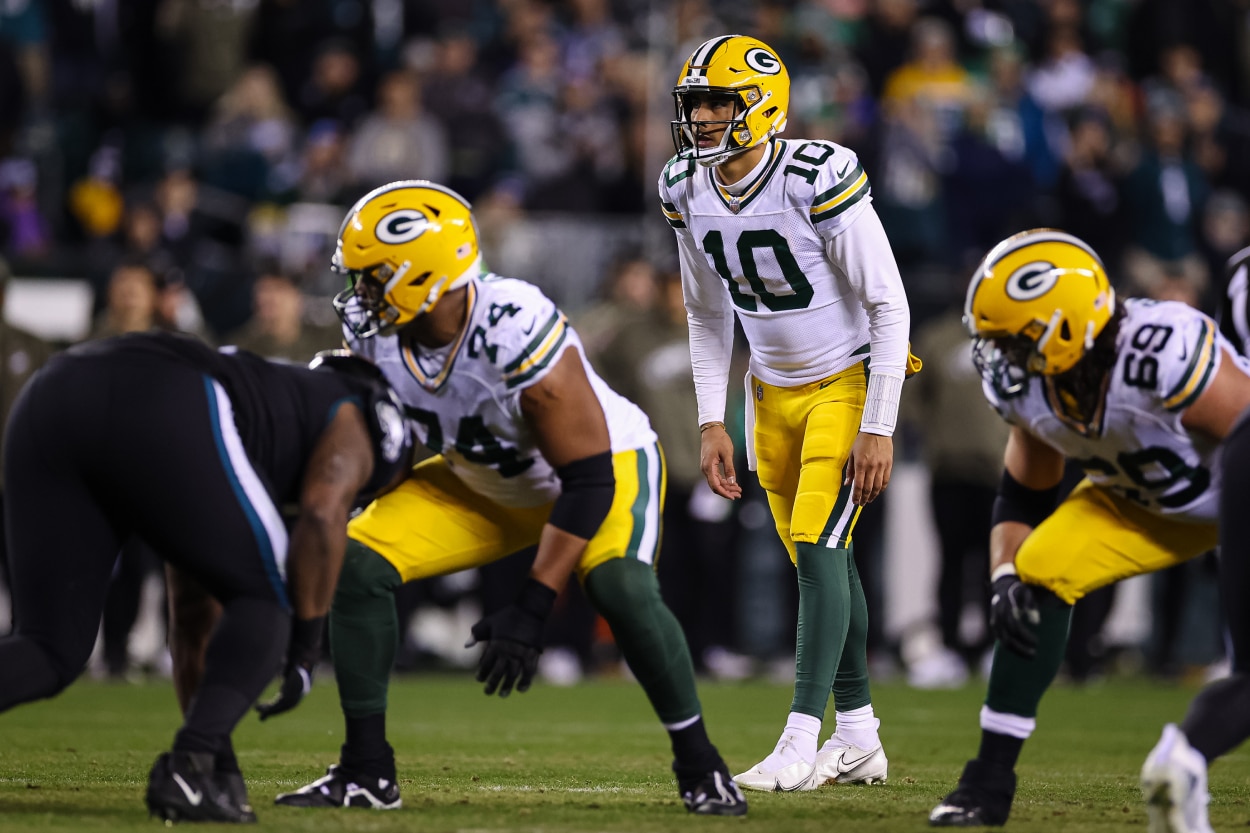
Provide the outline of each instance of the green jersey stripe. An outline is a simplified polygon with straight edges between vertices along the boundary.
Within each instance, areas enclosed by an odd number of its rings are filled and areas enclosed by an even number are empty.
[[[551,362],[554,357],[560,353],[560,349],[568,337],[568,328],[564,327],[555,343],[548,349],[540,360],[531,367],[516,376],[507,379],[506,388],[512,389],[531,379],[543,371]]]
[[[857,162],[854,168],[850,170],[842,180],[831,188],[815,197],[812,202],[812,207],[817,207],[842,193],[856,183],[861,175],[865,173],[861,163]]]
[[[866,182],[864,186],[856,193],[844,200],[835,207],[825,212],[818,214],[812,215],[811,219],[814,225],[831,219],[843,213],[853,205],[869,194],[870,190]]]
[[[524,363],[542,344],[550,332],[560,321],[562,316],[559,310],[557,309],[521,353],[514,360],[503,368],[504,375],[517,371]]]

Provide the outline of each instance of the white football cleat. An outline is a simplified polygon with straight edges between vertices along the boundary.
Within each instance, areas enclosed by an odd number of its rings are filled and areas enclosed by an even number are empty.
[[[865,749],[840,739],[835,733],[821,748],[817,755],[815,767],[816,785],[861,783],[866,784],[884,783],[887,779],[888,763],[883,747],[880,743],[874,749]]]
[[[1203,756],[1191,747],[1184,735],[1176,725],[1168,724],[1164,729],[1160,740],[1148,756],[1141,771],[1141,791],[1147,806],[1150,833],[1213,833],[1208,814],[1207,764]]]
[[[772,759],[784,753],[787,747],[793,748],[791,735],[783,735],[772,755],[747,771],[734,776],[733,780],[742,788],[747,789],[774,792],[785,792],[814,790],[818,786],[815,776],[815,764],[800,759],[776,768],[768,762]]]

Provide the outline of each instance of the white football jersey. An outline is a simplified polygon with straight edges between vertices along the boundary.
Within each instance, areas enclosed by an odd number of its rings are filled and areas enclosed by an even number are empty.
[[[768,383],[788,388],[825,378],[864,360],[870,351],[870,319],[864,303],[878,302],[897,306],[898,332],[891,332],[890,358],[873,356],[873,364],[902,378],[906,352],[908,317],[905,298],[892,255],[883,233],[877,250],[863,260],[890,268],[875,274],[848,275],[827,253],[831,241],[849,227],[871,203],[868,177],[853,151],[830,141],[773,140],[757,177],[736,197],[719,182],[715,170],[678,156],[669,161],[659,180],[660,205],[682,248],[687,307],[697,316],[700,309],[719,311],[730,305],[740,320],[751,348],[752,372]],[[867,286],[853,287],[851,280],[864,281]]]
[[[541,454],[521,412],[520,393],[543,378],[567,350],[576,349],[605,413],[613,453],[646,447],[657,440],[642,409],[612,390],[590,367],[577,335],[559,309],[534,284],[486,274],[469,282],[467,322],[457,341],[435,352],[403,346],[398,335],[356,339],[344,328],[349,349],[379,366],[396,392],[423,445],[444,456],[453,472],[472,490],[506,507],[529,507],[553,501],[560,493],[560,480]]]
[[[1116,341],[1117,356],[1101,412],[1095,418],[1096,427],[1087,437],[1060,411],[1052,389],[1041,377],[1029,377],[1021,389],[1008,394],[993,378],[983,379],[983,390],[991,403],[1007,421],[1023,428],[1081,465],[1091,482],[1107,488],[1157,514],[1191,522],[1212,523],[1217,519],[1220,482],[1220,444],[1200,432],[1190,432],[1180,423],[1183,413],[1211,383],[1222,360],[1240,361],[1210,318],[1183,303],[1130,299],[1123,302],[1125,312]]]

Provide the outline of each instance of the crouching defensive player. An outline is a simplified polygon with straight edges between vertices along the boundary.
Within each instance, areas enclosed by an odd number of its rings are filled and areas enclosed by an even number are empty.
[[[321,357],[309,368],[271,363],[251,354],[219,352],[187,337],[168,334],[135,334],[87,344],[58,355],[33,378],[19,398],[6,432],[5,499],[15,632],[0,640],[0,710],[58,694],[82,672],[94,645],[110,574],[123,541],[135,534],[220,602],[222,613],[207,646],[201,678],[170,751],[160,755],[152,768],[145,800],[151,812],[168,820],[255,822],[230,744],[231,733],[285,659],[283,690],[289,697],[308,689],[322,631],[343,558],[349,509],[399,479],[410,463],[410,445],[399,405],[372,365],[344,354]],[[278,509],[296,503],[300,514],[288,533]]]

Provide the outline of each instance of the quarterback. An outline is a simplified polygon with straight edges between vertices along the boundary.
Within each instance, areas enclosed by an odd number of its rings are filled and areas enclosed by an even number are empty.
[[[575,570],[589,598],[610,625],[620,649],[670,736],[679,791],[689,812],[707,815],[743,815],[748,807],[703,726],[691,659],[679,624],[661,600],[654,571],[665,486],[664,460],[648,419],[638,407],[609,388],[592,370],[566,317],[535,285],[482,273],[478,236],[468,203],[453,191],[426,181],[401,181],[375,189],[351,208],[340,230],[335,266],[347,274],[349,285],[335,300],[350,351],[375,363],[394,387],[419,438],[431,453],[398,488],[368,506],[348,527],[350,542],[329,622],[331,648],[347,732],[340,759],[322,779],[276,799],[279,804],[304,807],[355,806],[386,809],[400,806],[394,755],[385,735],[387,687],[399,633],[393,591],[403,583],[478,566],[537,543],[534,565],[515,603],[475,624],[471,636],[485,645],[477,675],[489,694],[528,690],[542,646],[542,631],[558,591]]]
[[[987,399],[1011,427],[991,534],[991,624],[997,641],[985,704],[980,712],[981,740],[978,756],[967,763],[957,786],[929,815],[934,826],[998,826],[1007,822],[1016,789],[1015,762],[1035,727],[1038,704],[1063,660],[1072,605],[1090,591],[1121,579],[1173,566],[1222,544],[1221,572],[1226,590],[1245,586],[1248,538],[1243,506],[1250,489],[1250,431],[1241,417],[1250,404],[1249,369],[1207,316],[1181,303],[1116,298],[1098,255],[1082,241],[1058,230],[1040,229],[1017,234],[992,248],[975,272],[967,293],[965,318]],[[1206,764],[1250,735],[1245,715],[1248,628],[1231,609],[1230,622],[1235,647],[1234,676],[1198,698],[1181,727],[1168,726],[1140,774],[1154,832],[1208,832]],[[1065,458],[1078,462],[1087,477],[1056,507]]]
[[[777,529],[795,565],[800,589],[795,691],[789,718],[772,754],[734,779],[745,788],[788,791],[813,789],[828,782],[884,782],[888,768],[871,703],[866,660],[867,608],[851,550],[851,534],[860,510],[887,486],[892,466],[892,437],[904,375],[920,366],[908,352],[909,309],[895,260],[871,201],[868,177],[853,151],[829,141],[780,140],[787,118],[790,79],[775,51],[757,39],[730,34],[705,41],[686,60],[675,88],[674,155],[659,178],[660,205],[677,238],[700,420],[702,469],[713,491],[730,500],[742,495],[734,467],[734,450],[724,422],[735,315],[742,325],[751,350],[747,387],[747,460],[766,492]],[[836,730],[819,751],[817,745],[831,689],[836,704]]]

